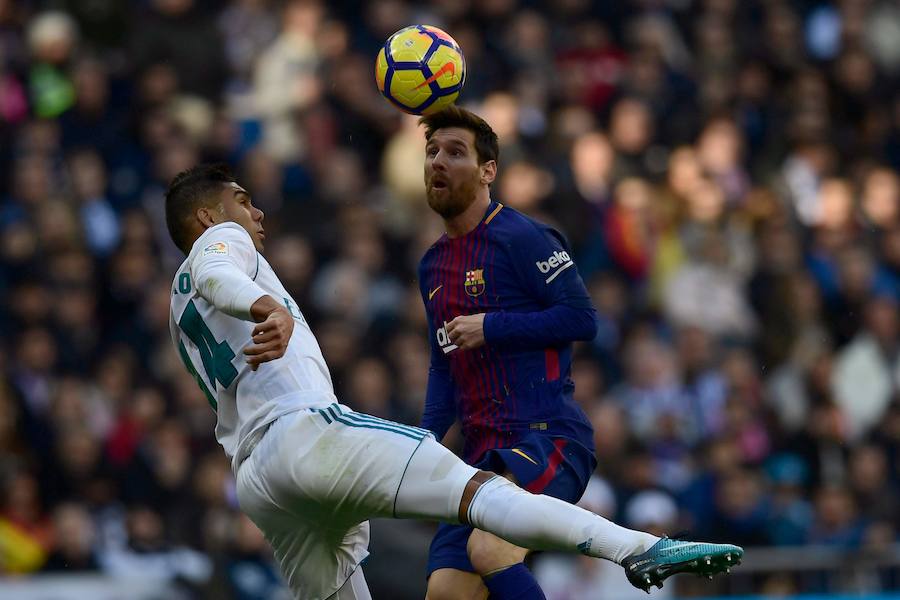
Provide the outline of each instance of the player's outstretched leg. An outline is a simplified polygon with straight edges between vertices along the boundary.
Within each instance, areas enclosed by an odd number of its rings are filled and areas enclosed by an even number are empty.
[[[659,538],[648,533],[627,529],[581,508],[548,496],[531,494],[501,476],[474,469],[429,437],[423,441],[409,461],[395,500],[393,516],[466,523],[494,534],[516,545],[530,549],[570,552],[606,559],[627,567],[628,580],[638,588],[648,590],[651,585],[660,585],[669,576],[682,571],[712,576],[740,562],[743,552],[740,547],[726,544],[709,544]]]
[[[589,556],[607,559],[622,565],[630,582],[636,587],[648,591],[653,584],[661,587],[666,578],[677,573],[686,572],[709,576],[726,571],[740,562],[744,552],[740,547],[728,544],[715,544],[658,538],[649,534],[624,528],[588,511],[547,496],[533,495],[498,475],[479,485],[468,506],[466,519],[474,526],[491,532],[518,545],[538,550],[576,551]]]

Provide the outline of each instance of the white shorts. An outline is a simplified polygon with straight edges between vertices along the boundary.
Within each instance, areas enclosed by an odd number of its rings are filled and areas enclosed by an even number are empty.
[[[324,409],[308,409],[285,415],[275,421],[237,471],[237,496],[242,509],[264,533],[294,594],[304,600],[323,600],[338,591],[368,554],[369,526],[366,519],[412,516],[453,521],[466,483],[476,471],[456,459],[450,475],[437,479],[431,475],[435,464],[450,454],[427,430],[400,424],[355,412],[342,405],[334,404]],[[408,470],[409,479],[403,487],[407,504],[417,502],[416,494],[441,498],[421,514],[397,509],[398,492]]]

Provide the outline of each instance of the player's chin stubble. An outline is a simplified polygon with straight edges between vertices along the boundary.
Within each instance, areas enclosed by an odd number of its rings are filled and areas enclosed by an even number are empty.
[[[444,191],[434,190],[431,184],[428,184],[426,191],[429,207],[444,219],[451,219],[461,214],[474,202],[476,195],[476,186],[474,182],[459,183],[455,186],[452,185]]]

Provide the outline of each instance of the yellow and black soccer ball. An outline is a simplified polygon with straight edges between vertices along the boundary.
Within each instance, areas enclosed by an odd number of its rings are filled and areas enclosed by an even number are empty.
[[[405,112],[420,115],[427,115],[444,109],[456,100],[465,81],[465,60],[459,46],[451,36],[439,28],[428,25],[413,25],[402,29],[390,36],[377,56],[375,72],[378,89],[392,105]]]

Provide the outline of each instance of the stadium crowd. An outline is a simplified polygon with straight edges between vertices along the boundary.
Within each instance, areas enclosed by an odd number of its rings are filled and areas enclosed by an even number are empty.
[[[888,0],[635,0],[611,3],[582,0],[373,0],[368,2],[161,0],[0,0],[0,574],[70,571],[151,575],[181,584],[191,598],[275,598],[279,580],[259,533],[237,510],[229,464],[214,437],[215,415],[173,350],[167,327],[171,276],[183,258],[166,235],[162,193],[174,174],[200,161],[227,161],[266,214],[267,257],[304,312],[323,348],[339,399],[364,412],[417,424],[425,395],[430,347],[414,267],[442,229],[423,201],[423,132],[380,97],[372,77],[376,50],[393,31],[412,23],[433,23],[453,34],[466,55],[468,74],[460,102],[488,119],[501,138],[500,172],[493,198],[563,230],[601,317],[600,334],[578,348],[573,366],[577,398],[594,422],[599,465],[583,504],[629,526],[755,546],[827,545],[876,551],[900,537],[900,6]],[[605,565],[550,556],[534,565],[549,598],[576,600],[623,584]],[[416,597],[425,587],[407,567],[396,582],[401,556],[425,555],[430,526],[404,523],[409,532],[367,569],[376,598]],[[835,589],[836,583],[787,574],[759,578],[752,589],[776,592]],[[868,582],[870,590],[900,585],[897,571]]]

